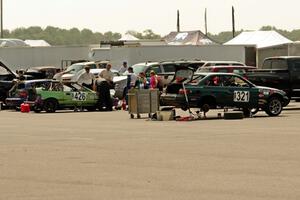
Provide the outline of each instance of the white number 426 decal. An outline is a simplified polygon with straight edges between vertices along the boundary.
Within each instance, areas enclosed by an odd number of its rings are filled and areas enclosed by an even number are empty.
[[[249,102],[250,96],[250,95],[249,91],[234,91],[234,96],[233,98],[234,102]]]

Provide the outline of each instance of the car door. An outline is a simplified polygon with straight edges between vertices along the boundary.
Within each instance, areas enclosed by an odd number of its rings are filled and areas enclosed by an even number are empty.
[[[251,84],[244,79],[239,76],[233,75],[224,75],[223,78],[223,83],[224,93],[225,95],[224,100],[226,101],[226,105],[231,107],[246,108],[256,108],[258,104],[258,98],[259,90]]]
[[[209,96],[211,96],[215,98],[217,107],[218,106],[227,106],[229,105],[231,99],[229,94],[228,96],[226,89],[222,83],[222,76],[220,75],[211,75],[205,80],[203,81],[205,82],[203,88],[198,92],[200,92],[202,97]]]

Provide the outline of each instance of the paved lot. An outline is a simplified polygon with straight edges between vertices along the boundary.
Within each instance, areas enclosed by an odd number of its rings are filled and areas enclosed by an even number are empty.
[[[128,114],[123,111],[108,113],[89,112],[80,113],[68,112],[52,114],[25,114],[0,110],[0,199],[11,200],[34,200],[49,199],[53,200],[112,199],[211,199],[235,199],[239,200],[270,199],[300,199],[300,106],[293,104],[279,117],[271,118],[260,112],[257,117],[240,120],[228,120],[216,119],[188,122],[158,122],[143,120],[130,120]],[[217,113],[212,113],[209,117],[213,117]]]

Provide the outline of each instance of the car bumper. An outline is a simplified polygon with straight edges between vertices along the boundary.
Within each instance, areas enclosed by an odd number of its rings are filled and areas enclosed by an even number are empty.
[[[180,108],[187,105],[184,95],[172,94],[162,94],[160,98],[160,105],[163,106],[173,106],[179,108]]]
[[[6,98],[5,102],[8,107],[20,107],[20,106],[25,100],[26,99],[20,98]]]

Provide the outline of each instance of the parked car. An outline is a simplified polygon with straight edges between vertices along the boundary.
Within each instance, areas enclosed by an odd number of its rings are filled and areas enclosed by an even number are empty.
[[[121,76],[117,70],[111,69],[114,75],[113,81],[114,85],[114,91],[111,91],[111,95],[113,93],[115,94],[112,96],[118,97],[116,98],[123,99],[124,97],[124,90],[127,84],[127,76]],[[85,71],[84,69],[80,71],[72,78],[71,82],[77,82],[79,77],[84,73],[85,73]],[[97,78],[99,78],[98,75],[105,69],[91,69],[90,72],[91,73]]]
[[[176,72],[176,77],[181,77],[180,82],[173,82],[167,86],[165,93],[161,97],[161,105],[174,106],[186,109],[189,107],[199,108],[205,110],[226,107],[242,108],[246,116],[250,116],[250,110],[259,108],[265,111],[270,116],[276,116],[280,114],[284,105],[286,105],[288,98],[285,92],[277,89],[257,86],[237,74],[229,73],[199,73],[194,75],[192,71],[188,69],[183,69]]]
[[[85,62],[72,64],[71,66],[67,67],[67,69],[62,72],[59,73],[54,76],[54,79],[64,81],[71,81],[74,76],[86,66],[88,66],[91,68],[89,69],[94,69],[105,68],[105,67],[108,62],[108,61],[99,61],[95,62]]]
[[[52,79],[55,74],[60,72],[62,71],[60,67],[52,66],[38,66],[36,67],[32,67],[28,68],[25,72],[25,75],[27,80],[42,79]]]
[[[247,66],[244,63],[236,61],[202,61],[204,62],[202,66],[196,71],[196,73],[200,71],[197,71],[199,70],[203,67],[216,66]]]
[[[0,61],[0,101],[4,102],[7,97],[8,92],[14,84],[14,79],[18,79],[18,75],[7,67],[4,63]]]
[[[34,80],[16,81],[14,85],[9,91],[8,97],[5,100],[6,105],[10,108],[15,108],[13,109],[19,110],[20,109],[20,105],[25,101],[35,101],[36,97],[36,88],[40,88],[40,87],[44,88],[48,88],[50,85],[52,81],[51,79],[41,79],[39,80]]]
[[[97,109],[98,103],[98,96],[96,92],[89,89],[85,87],[81,86],[76,83],[63,83],[56,81],[52,81],[50,87],[46,88],[42,87],[40,88],[36,88],[36,93],[37,97],[33,105],[34,111],[37,112],[45,111],[50,113],[54,112],[59,109],[72,108],[84,108],[91,111]]]
[[[214,72],[229,73],[234,73],[239,75],[245,78],[247,78],[246,74],[248,71],[256,69],[256,67],[250,66],[245,66],[233,65],[234,66],[227,65],[220,65],[222,66],[216,65],[218,66],[208,66],[202,67],[197,71],[200,73]]]
[[[253,70],[247,73],[248,79],[254,83],[257,84],[270,87],[275,87],[282,90],[286,92],[289,98],[300,98],[300,56],[281,56],[279,57],[272,57],[264,59],[263,65],[259,69]]]
[[[134,73],[137,75],[143,71],[148,79],[150,78],[150,72],[153,71],[159,76],[163,86],[166,86],[172,79],[174,75],[177,68],[181,66],[193,68],[195,70],[196,70],[205,63],[203,62],[205,61],[197,60],[181,60],[177,61],[173,61],[155,62],[151,62],[139,63],[132,66]]]

